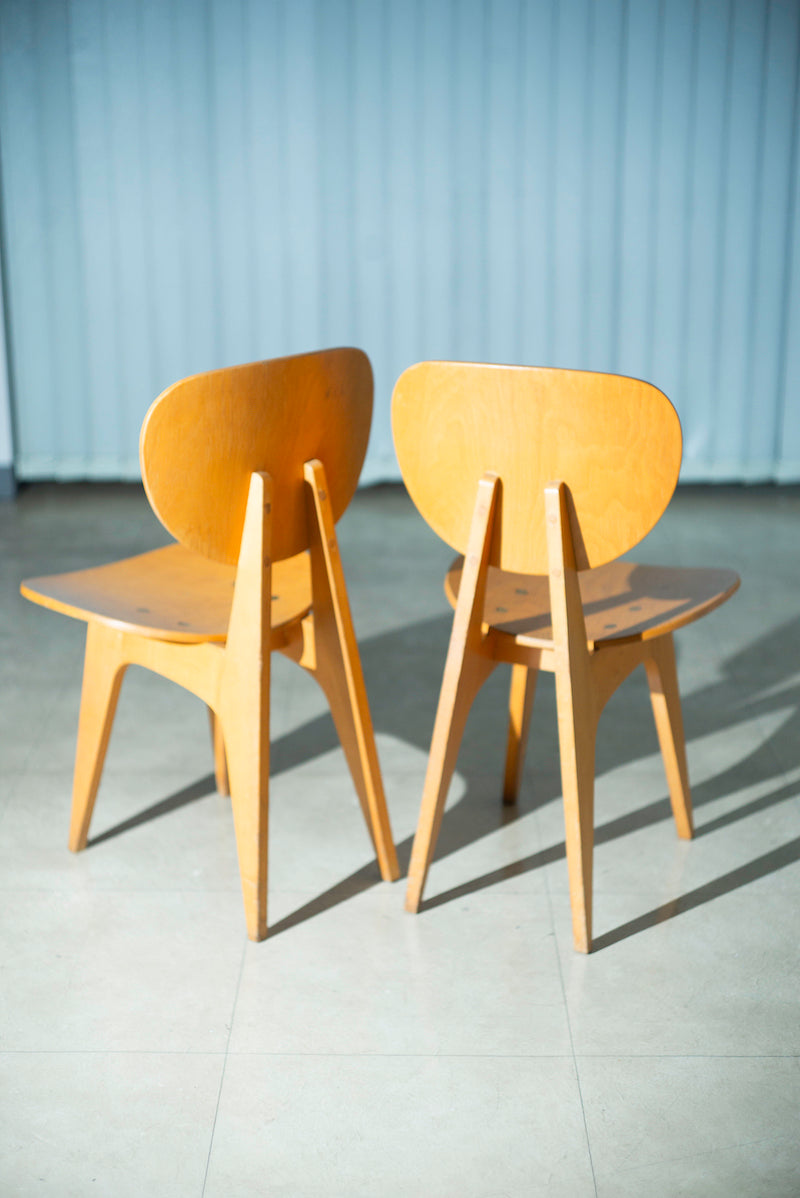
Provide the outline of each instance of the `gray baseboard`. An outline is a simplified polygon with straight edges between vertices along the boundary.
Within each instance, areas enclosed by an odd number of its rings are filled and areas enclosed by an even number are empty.
[[[16,482],[12,465],[5,466],[0,466],[0,500],[9,499],[13,499],[16,494]]]

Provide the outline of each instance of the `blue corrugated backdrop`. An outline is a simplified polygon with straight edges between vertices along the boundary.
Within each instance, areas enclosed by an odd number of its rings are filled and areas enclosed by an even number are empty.
[[[616,370],[648,378],[672,396],[684,423],[686,479],[800,479],[800,225],[797,152],[800,7],[795,0],[0,0],[0,137],[5,293],[19,477],[136,477],[138,425],[151,399],[178,376],[220,365],[346,342],[364,347],[376,368],[376,415],[364,479],[397,477],[388,416],[392,382],[408,363],[432,356]]]

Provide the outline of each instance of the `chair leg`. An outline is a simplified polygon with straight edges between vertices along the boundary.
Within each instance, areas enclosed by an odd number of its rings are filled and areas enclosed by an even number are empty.
[[[454,616],[428,761],[421,807],[410,860],[405,906],[408,912],[418,912],[440,826],[445,802],[454,769],[468,714],[477,692],[498,663],[483,652],[482,616],[487,572],[494,527],[494,518],[500,485],[499,477],[487,472],[479,480],[457,603]]]
[[[222,796],[230,796],[230,790],[224,741],[222,733],[222,726],[213,709],[208,706],[208,711],[213,751],[216,786],[218,793]]]
[[[334,621],[320,614],[321,618],[315,620],[316,667],[314,673],[327,698],[338,737],[342,745],[383,880],[394,882],[399,876],[400,871],[391,830],[369,706],[355,637],[341,639]]]
[[[574,946],[577,951],[587,953],[591,950],[592,927],[592,890],[596,719],[591,694],[586,687],[575,687],[569,676],[556,673],[556,684],[561,770],[566,838],[566,851],[569,879]]]
[[[428,761],[421,806],[409,867],[405,906],[408,912],[418,912],[440,828],[445,803],[468,715],[475,697],[497,663],[469,652],[465,643],[457,644],[457,629],[455,625],[445,668]]]
[[[261,703],[248,703],[244,696],[238,705],[233,697],[224,709],[222,717],[226,749],[231,802],[248,936],[253,941],[265,940],[267,932],[267,877],[268,855],[269,763],[269,654],[263,663],[267,676]]]
[[[268,817],[270,742],[270,607],[271,577],[270,548],[272,485],[268,474],[252,473],[251,478],[219,698],[215,705],[225,747],[237,850],[248,935],[254,942],[265,939],[267,931]]]
[[[121,633],[95,621],[90,621],[87,626],[87,636],[74,775],[71,819],[68,846],[75,853],[86,847],[91,819],[99,785],[122,682],[127,664],[120,656]]]
[[[512,668],[512,672],[509,702],[509,725],[503,791],[503,801],[507,806],[516,803],[523,772],[524,760],[538,674],[538,668],[515,664]]]
[[[689,840],[693,835],[693,818],[681,707],[677,676],[673,639],[671,633],[650,642],[650,652],[645,661],[653,712],[665,769],[673,814],[679,837]]]
[[[323,464],[315,458],[305,463],[304,476],[309,487],[309,513],[312,525],[311,561],[315,650],[313,670],[328,699],[335,725],[347,759],[365,819],[376,853],[382,878],[387,881],[397,880],[400,872],[387,809],[365,684],[336,535],[334,518]]]

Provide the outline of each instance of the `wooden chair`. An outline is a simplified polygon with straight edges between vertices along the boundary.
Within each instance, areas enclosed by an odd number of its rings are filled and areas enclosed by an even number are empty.
[[[476,693],[500,661],[511,664],[510,718],[503,797],[510,804],[517,798],[538,670],[555,672],[567,856],[575,948],[586,953],[591,948],[594,761],[597,721],[609,697],[636,665],[644,664],[679,837],[691,838],[693,823],[672,632],[723,603],[740,585],[736,574],[725,570],[656,568],[615,560],[641,540],[662,516],[677,483],[682,445],[679,419],[668,399],[654,387],[636,379],[579,371],[426,361],[410,368],[398,379],[393,398],[393,430],[401,469],[413,502],[437,534],[461,554],[448,572],[445,589],[455,611],[410,867],[406,905],[411,912],[419,908],[466,719]]]
[[[155,513],[178,543],[107,566],[26,581],[21,592],[34,602],[88,622],[74,782],[69,848],[84,849],[124,670],[131,664],[143,665],[197,694],[209,707],[218,790],[230,793],[249,938],[261,941],[267,932],[267,849],[269,750],[270,650],[282,652],[314,676],[328,698],[384,879],[399,877],[362,673],[334,527],[354,493],[367,445],[372,411],[372,372],[366,355],[355,349],[336,349],[208,372],[176,382],[154,402],[143,422],[140,449],[145,490]]]

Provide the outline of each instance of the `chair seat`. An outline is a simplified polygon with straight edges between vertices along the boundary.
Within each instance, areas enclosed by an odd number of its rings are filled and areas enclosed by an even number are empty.
[[[237,567],[211,561],[177,543],[103,566],[27,580],[21,584],[21,594],[40,605],[83,620],[98,619],[121,630],[148,637],[187,643],[226,640]],[[273,564],[271,623],[274,630],[305,616],[311,606],[310,558],[306,552]]]
[[[734,571],[708,568],[676,568],[641,565],[625,560],[618,560],[595,569],[581,572],[579,580],[588,644],[591,651],[603,642],[649,639],[674,630],[689,623],[717,607],[738,589],[740,579]],[[548,576],[517,574],[489,568],[483,613],[483,623],[515,638],[519,644],[539,648],[550,648],[553,644]],[[445,592],[452,605],[456,606],[464,558],[459,556],[452,564],[445,579]]]

